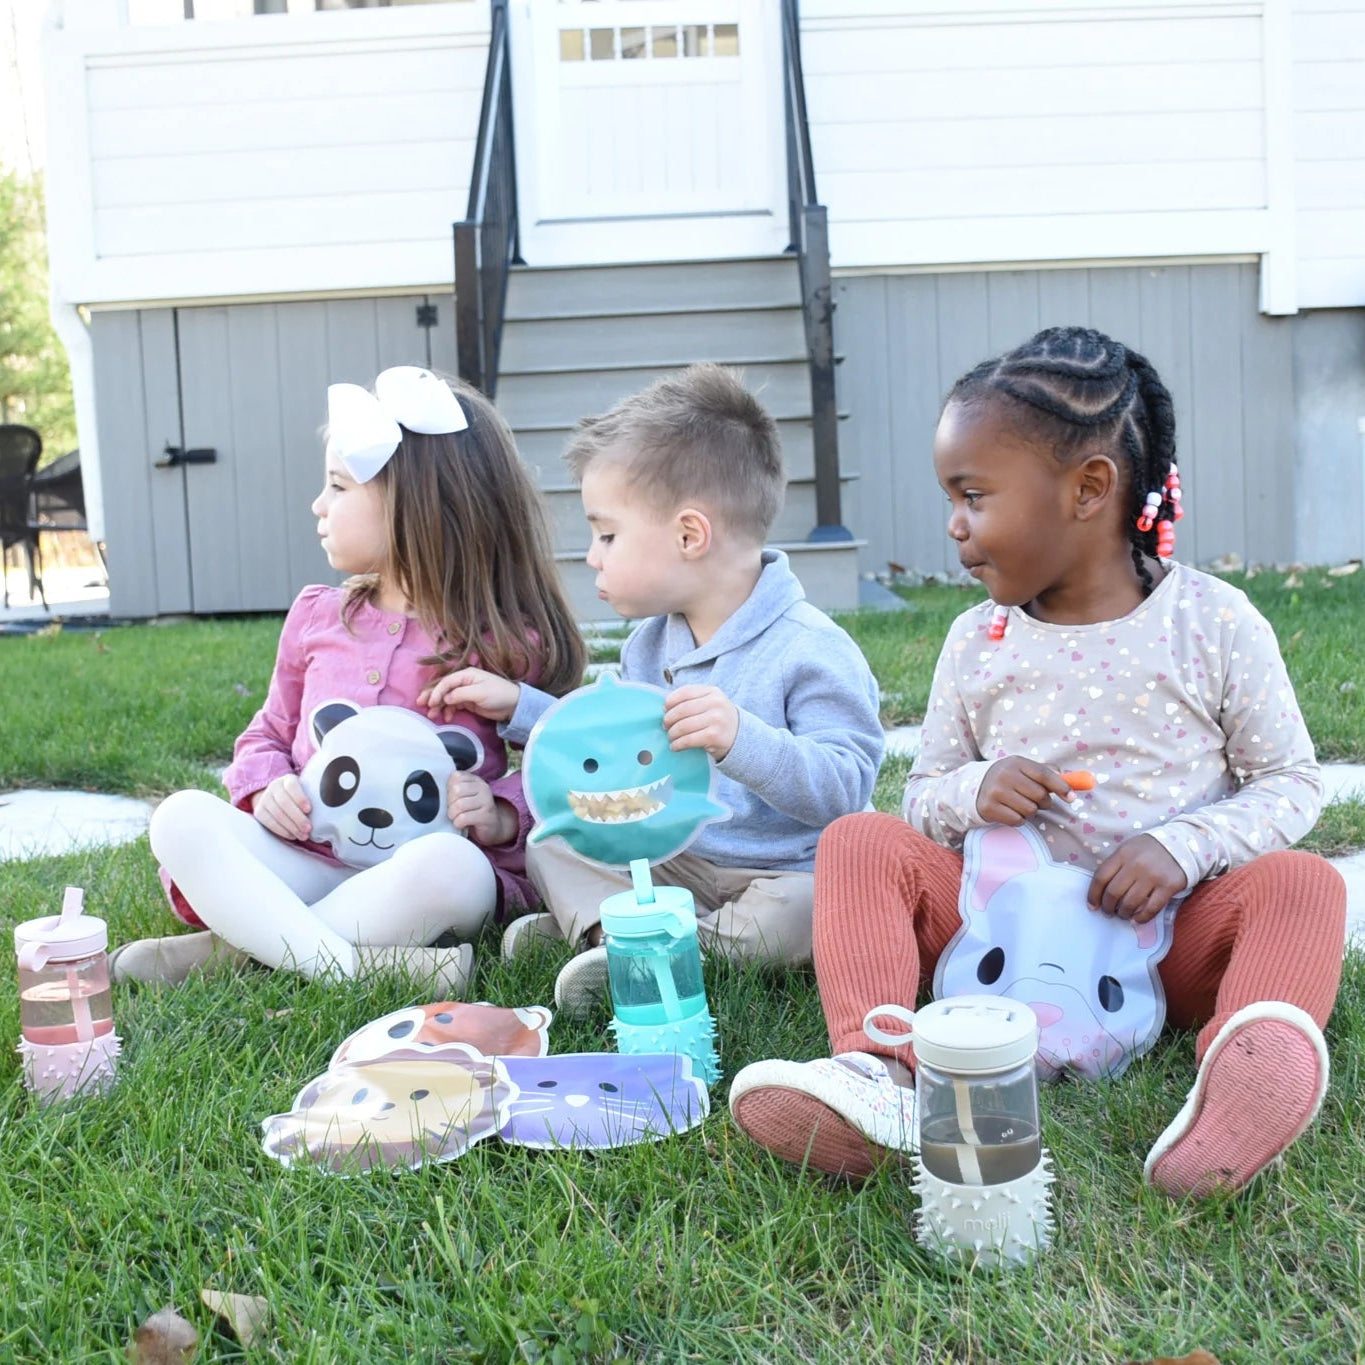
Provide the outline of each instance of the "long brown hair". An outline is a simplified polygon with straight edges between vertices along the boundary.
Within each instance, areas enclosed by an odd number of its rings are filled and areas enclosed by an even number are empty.
[[[481,392],[445,375],[468,419],[466,431],[428,436],[403,429],[402,443],[374,480],[383,497],[388,519],[388,572],[437,646],[433,665],[453,671],[477,659],[478,665],[513,680],[528,679],[557,696],[581,685],[586,661],[585,646],[567,602],[554,556],[543,498],[519,456],[510,429]],[[357,606],[374,598],[379,576],[370,573],[347,580],[343,618],[349,621]]]

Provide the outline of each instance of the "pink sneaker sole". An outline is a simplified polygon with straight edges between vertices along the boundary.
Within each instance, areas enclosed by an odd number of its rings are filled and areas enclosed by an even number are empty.
[[[1309,1126],[1319,1110],[1327,1086],[1328,1062],[1322,1035],[1307,1013],[1283,1002],[1259,1002],[1236,1013],[1219,1032],[1204,1059],[1187,1103],[1152,1148],[1143,1171],[1147,1182],[1171,1196],[1197,1198],[1240,1189],[1276,1159]]]
[[[752,1140],[783,1160],[833,1175],[861,1181],[872,1174],[892,1154],[870,1142],[833,1109],[801,1090],[770,1085],[754,1089],[733,1100],[730,1107],[735,1121]]]

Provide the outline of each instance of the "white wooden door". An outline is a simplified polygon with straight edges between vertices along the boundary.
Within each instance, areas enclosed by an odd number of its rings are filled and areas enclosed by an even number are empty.
[[[533,265],[752,256],[780,252],[787,244],[785,138],[781,96],[781,37],[776,0],[513,0],[511,34],[522,254]]]

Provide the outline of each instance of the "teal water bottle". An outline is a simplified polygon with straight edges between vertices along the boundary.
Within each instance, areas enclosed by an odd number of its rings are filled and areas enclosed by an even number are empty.
[[[710,1084],[719,1078],[719,1062],[714,1043],[715,1031],[704,988],[693,897],[684,888],[652,885],[647,859],[631,861],[632,889],[607,898],[600,907],[614,1011],[613,1028],[622,1054],[683,1053],[692,1058],[694,1073]]]

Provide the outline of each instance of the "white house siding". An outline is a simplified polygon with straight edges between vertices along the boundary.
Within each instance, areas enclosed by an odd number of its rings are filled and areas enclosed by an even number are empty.
[[[932,0],[803,0],[803,57],[819,193],[829,210],[831,251],[835,267],[923,266],[1259,253],[1270,248],[1264,5],[1239,3],[1023,3],[1019,0],[965,0],[952,8]]]
[[[1301,308],[1365,306],[1365,5],[1359,0],[1295,0],[1293,22],[1294,63],[1293,80],[1295,175],[1298,247],[1298,300]]]
[[[390,9],[273,16],[144,28],[97,22],[106,0],[67,0],[64,26],[48,33],[52,271],[62,299],[75,305],[241,297],[447,285],[452,275],[451,223],[464,215],[487,51],[489,13],[485,0]]]

